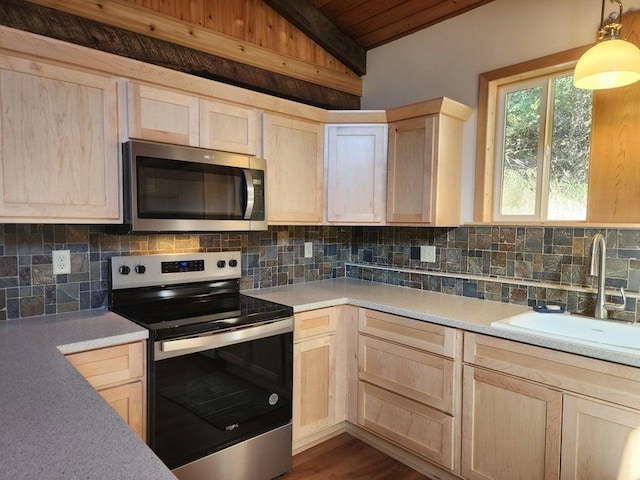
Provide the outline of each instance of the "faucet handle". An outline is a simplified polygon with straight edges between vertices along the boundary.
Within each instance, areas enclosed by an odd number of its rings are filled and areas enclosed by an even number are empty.
[[[622,297],[622,303],[614,303],[606,302],[603,307],[607,310],[615,310],[619,311],[624,310],[626,306],[627,298],[625,292],[624,287],[620,287],[620,293]]]

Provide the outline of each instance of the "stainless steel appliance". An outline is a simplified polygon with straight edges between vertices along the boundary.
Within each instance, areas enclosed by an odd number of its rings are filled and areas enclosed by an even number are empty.
[[[111,310],[149,329],[148,355],[148,443],[155,452],[180,479],[268,480],[288,471],[291,465],[292,435],[291,431],[293,335],[292,308],[239,294],[240,252],[204,253],[112,257],[111,262],[112,287],[109,302]]]
[[[262,159],[240,154],[143,141],[133,140],[123,143],[124,215],[124,226],[121,230],[132,232],[223,231],[266,230],[265,175],[266,162]]]

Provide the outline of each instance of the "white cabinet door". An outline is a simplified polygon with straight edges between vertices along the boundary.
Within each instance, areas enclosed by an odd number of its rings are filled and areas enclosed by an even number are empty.
[[[332,222],[369,223],[381,223],[385,221],[386,189],[386,169],[387,125],[326,125],[326,158],[327,180],[326,186],[327,212],[327,221]]]

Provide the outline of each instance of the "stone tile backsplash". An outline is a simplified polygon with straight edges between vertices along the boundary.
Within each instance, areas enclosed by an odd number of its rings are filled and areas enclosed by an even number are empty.
[[[243,275],[241,283],[243,289],[268,287],[345,276],[344,262],[350,259],[350,228],[323,227],[273,227],[264,232],[235,233],[134,235],[109,235],[102,226],[5,224],[0,226],[0,319],[9,319],[100,308],[107,306],[110,277],[109,260],[112,256],[135,254],[240,250],[242,254]],[[71,252],[71,273],[66,275],[53,275],[51,251],[68,248]],[[304,258],[304,241],[312,241],[314,245],[313,258]]]
[[[554,227],[467,226],[456,228],[288,226],[271,227],[267,232],[194,234],[111,235],[101,226],[0,224],[0,320],[105,307],[108,301],[109,277],[109,259],[115,255],[237,250],[242,252],[242,289],[263,288],[344,276],[496,301],[526,304],[541,302],[561,303],[572,310],[587,310],[592,306],[594,295],[588,289],[594,286],[594,279],[588,275],[591,239],[596,232],[604,233],[607,239],[607,286],[611,288],[625,287],[630,294],[626,310],[617,316],[630,319],[638,318],[637,299],[640,295],[640,230]],[[72,272],[67,275],[52,275],[51,250],[70,249]],[[436,263],[420,262],[420,244],[437,246]],[[313,258],[304,258],[304,244],[308,241],[314,242]]]
[[[466,226],[452,229],[395,227],[384,228],[354,227],[352,231],[351,260],[361,266],[348,266],[348,276],[434,291],[504,302],[531,305],[541,302],[562,304],[572,311],[587,311],[593,308],[594,295],[588,290],[596,286],[596,279],[588,275],[592,237],[598,232],[605,234],[607,242],[606,286],[611,289],[623,287],[630,293],[625,311],[617,313],[616,317],[635,321],[638,317],[636,297],[640,291],[640,230],[554,227]],[[420,262],[419,245],[437,245],[437,257],[434,263]],[[367,264],[411,270],[411,272],[366,268]],[[415,274],[414,270],[437,272],[443,276]],[[615,297],[613,301],[620,302],[621,298]]]

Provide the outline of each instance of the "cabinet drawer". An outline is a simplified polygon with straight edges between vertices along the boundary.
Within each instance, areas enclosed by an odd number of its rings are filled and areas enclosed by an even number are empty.
[[[89,382],[96,389],[117,383],[127,382],[132,379],[143,377],[144,367],[144,342],[138,342],[66,355],[68,360]]]
[[[336,308],[326,308],[306,312],[298,313],[294,317],[294,340],[298,340],[315,336],[333,333],[336,331]]]
[[[459,341],[460,334],[455,329],[403,317],[361,308],[359,315],[359,332],[374,336],[433,353],[453,358],[455,354],[456,345]]]
[[[473,333],[464,332],[464,362],[473,364],[565,390],[578,393],[634,408],[640,406],[640,369],[568,353]]]
[[[421,404],[366,383],[358,382],[358,424],[363,427],[449,469],[453,469],[453,462],[454,422],[452,417]]]
[[[360,335],[358,360],[359,366],[359,379],[379,386],[451,414],[453,413],[453,387],[454,374],[453,361],[418,350],[387,342],[378,339]]]

